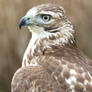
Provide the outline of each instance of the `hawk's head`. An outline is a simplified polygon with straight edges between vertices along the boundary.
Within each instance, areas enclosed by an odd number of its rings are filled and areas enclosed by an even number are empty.
[[[36,34],[37,39],[42,38],[52,38],[53,36],[54,40],[58,38],[60,38],[57,36],[60,36],[61,40],[61,43],[65,43],[68,42],[68,38],[69,39],[73,36],[72,33],[74,32],[73,27],[70,22],[67,18],[65,14],[65,13],[64,9],[60,6],[59,6],[52,4],[45,4],[41,5],[34,7],[28,11],[26,15],[21,19],[19,26],[21,28],[23,26],[27,26],[32,33],[32,35]]]
[[[26,61],[27,66],[28,64],[29,66],[28,62],[30,61],[30,56],[32,60],[32,57],[36,55],[36,56],[42,54],[46,51],[49,51],[46,49],[50,49],[54,47],[52,46],[61,46],[61,47],[65,45],[65,44],[69,44],[70,42],[73,43],[73,36],[74,32],[73,27],[71,23],[66,16],[65,13],[64,9],[60,6],[59,6],[52,4],[45,4],[41,5],[34,7],[27,12],[27,13],[20,21],[19,27],[22,28],[20,27],[24,26],[28,27],[29,31],[32,33],[32,37],[27,48],[23,58],[23,67]]]

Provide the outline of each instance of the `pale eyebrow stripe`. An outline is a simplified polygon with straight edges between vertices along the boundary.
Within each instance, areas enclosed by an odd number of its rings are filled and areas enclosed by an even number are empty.
[[[41,11],[40,14],[47,14],[54,15],[56,13],[49,11]]]
[[[55,13],[51,11],[42,11],[38,14],[45,14],[52,15],[54,17],[60,17],[60,13]],[[61,15],[62,15],[62,14],[61,13]]]

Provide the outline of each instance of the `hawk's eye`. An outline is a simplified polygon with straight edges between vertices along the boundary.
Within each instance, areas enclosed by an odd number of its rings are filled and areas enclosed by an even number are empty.
[[[51,16],[49,15],[42,15],[42,17],[43,21],[48,22],[51,18]]]

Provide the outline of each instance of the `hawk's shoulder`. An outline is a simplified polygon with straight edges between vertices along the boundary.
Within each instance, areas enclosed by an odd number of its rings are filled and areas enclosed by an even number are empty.
[[[74,88],[75,92],[91,92],[92,88],[92,67],[91,69],[92,65],[92,60],[90,60],[77,48],[75,47],[77,46],[70,46],[68,45],[63,48],[58,48],[58,47],[53,49],[53,51],[49,53],[47,51],[47,54],[42,56],[38,59],[38,61],[47,71],[50,75],[52,75],[55,80],[56,81],[61,85],[62,89],[67,90],[64,92],[69,92],[70,89],[72,92]]]
[[[47,50],[45,51],[48,51],[43,54],[45,55],[38,56],[33,60],[36,60],[39,64],[39,66],[33,66],[29,67],[27,66],[19,69],[15,74],[12,81],[12,92],[32,92],[34,89],[34,92],[62,92],[60,91],[67,92],[73,92],[71,91],[76,90],[76,92],[91,92],[92,88],[92,80],[91,71],[89,71],[88,62],[91,62],[84,59],[87,58],[77,49],[76,49],[73,47],[66,46],[65,48],[56,48],[56,47],[52,50],[51,51]]]
[[[41,66],[37,67],[27,67],[29,66],[18,69],[16,73],[15,72],[14,76],[12,80],[11,87],[11,92],[59,92],[63,91],[64,92],[62,88],[61,90],[61,86],[57,83],[59,82],[56,82],[54,78],[52,78],[54,77],[50,75],[48,71],[47,73],[47,70],[46,70],[42,67]]]

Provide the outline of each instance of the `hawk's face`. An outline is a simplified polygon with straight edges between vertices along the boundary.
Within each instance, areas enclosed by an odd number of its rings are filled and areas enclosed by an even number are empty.
[[[74,33],[73,27],[71,23],[66,16],[65,13],[64,9],[60,6],[59,6],[52,4],[44,4],[42,5],[41,5],[34,7],[28,11],[26,15],[21,19],[19,26],[21,28],[23,26],[24,26],[28,27],[30,32],[32,32],[32,39],[33,39],[32,43],[33,43],[37,40],[41,40],[40,41],[45,38],[50,41],[48,42],[51,43],[51,45],[53,44],[64,45],[64,44],[69,42],[69,39],[70,41],[73,37],[73,33]],[[53,40],[55,42],[52,42],[52,38]]]
[[[39,5],[41,6],[34,7],[28,11],[26,15],[21,19],[19,27],[21,28],[23,26],[28,26],[28,28],[32,31],[34,31],[38,33],[46,32],[46,33],[50,34],[54,33],[59,32],[62,27],[65,27],[65,24],[69,22],[65,15],[65,12],[63,8],[62,7],[51,4],[45,4],[43,5]]]
[[[28,11],[26,15],[21,19],[19,26],[21,28],[23,26],[25,26],[29,28],[29,30],[32,34],[31,40],[30,41],[23,58],[23,62],[26,62],[31,61],[28,58],[28,56],[31,57],[29,56],[33,57],[34,56],[43,54],[43,53],[46,49],[53,48],[53,46],[64,46],[65,44],[69,44],[70,42],[73,43],[73,35],[74,31],[72,26],[70,22],[67,18],[65,14],[65,13],[64,9],[60,6],[55,5],[51,4],[45,4],[41,5],[34,7]],[[24,63],[23,64],[24,67]]]

